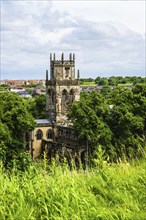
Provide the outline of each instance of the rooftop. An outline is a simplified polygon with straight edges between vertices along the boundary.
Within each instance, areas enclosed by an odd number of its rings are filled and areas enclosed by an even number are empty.
[[[43,124],[51,124],[52,122],[48,119],[35,119],[35,121],[38,125]]]

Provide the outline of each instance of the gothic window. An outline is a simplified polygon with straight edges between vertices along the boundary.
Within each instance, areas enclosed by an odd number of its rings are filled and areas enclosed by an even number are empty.
[[[61,111],[63,114],[65,110],[66,112],[67,105],[68,101],[67,103],[68,96],[68,92],[64,89],[62,93],[61,107]]]
[[[48,94],[51,95],[51,91],[52,90],[48,89]]]
[[[47,100],[46,100],[50,106],[52,102],[51,99],[51,89],[49,87],[48,92],[48,94],[49,96]]]
[[[65,76],[66,78],[70,75],[69,74],[70,67],[65,67]]]
[[[38,129],[36,133],[36,138],[37,140],[41,140],[43,136],[43,133],[41,129]]]
[[[56,92],[52,91],[52,104],[56,103],[55,102],[55,93]]]
[[[51,68],[51,78],[54,78],[54,68]]]
[[[49,129],[46,134],[47,138],[48,139],[52,139],[53,137],[53,133],[52,129]]]
[[[70,101],[73,102],[75,98],[74,91],[72,88],[70,91]]]
[[[64,89],[62,93],[62,100],[64,103],[67,99],[67,96],[68,94],[66,90]]]

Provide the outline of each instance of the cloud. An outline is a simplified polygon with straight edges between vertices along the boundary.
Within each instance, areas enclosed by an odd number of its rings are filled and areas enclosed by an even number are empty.
[[[45,78],[45,68],[49,69],[49,53],[54,52],[60,55],[61,52],[65,52],[65,56],[72,52],[76,52],[76,63],[81,72],[81,77],[96,77],[100,72],[104,75],[109,74],[135,74],[144,75],[145,68],[144,53],[145,44],[142,35],[131,30],[125,26],[117,22],[96,22],[88,21],[82,18],[72,16],[67,12],[60,12],[52,8],[52,3],[49,1],[37,1],[2,1],[1,28],[2,33],[1,44],[1,59],[2,63],[1,70],[2,78]]]

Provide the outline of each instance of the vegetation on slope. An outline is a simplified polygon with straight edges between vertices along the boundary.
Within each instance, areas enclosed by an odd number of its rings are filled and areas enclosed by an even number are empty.
[[[45,107],[45,96],[41,96],[36,99],[23,99],[14,94],[10,93],[0,94],[0,196],[0,220],[7,220],[11,219],[16,220],[47,220],[69,220],[104,219],[140,220],[144,220],[146,215],[146,166],[145,155],[146,133],[146,85],[140,84],[131,90],[133,91],[118,87],[112,90],[107,87],[100,94],[93,92],[91,94],[83,93],[80,102],[75,103],[69,114],[73,121],[75,130],[79,138],[88,140],[89,148],[90,167],[84,171],[81,167],[78,171],[73,163],[74,169],[69,170],[66,164],[61,164],[57,161],[53,161],[52,165],[48,165],[46,160],[31,163],[28,156],[24,152],[24,132],[34,127],[34,120],[32,116],[39,116]],[[111,163],[112,160],[118,163]]]
[[[70,172],[66,165],[58,165],[47,166],[46,161],[43,168],[41,164],[31,165],[29,169],[22,174],[22,173],[14,168],[10,176],[1,166],[0,175],[0,219],[3,220],[21,220],[37,220],[35,219],[43,220],[69,220],[92,220],[90,219],[103,220],[107,219],[110,220],[116,219],[129,220],[144,220],[146,215],[146,177],[145,173],[146,167],[146,162],[143,161],[129,164],[130,163],[108,164],[104,163],[104,161],[99,161],[102,162],[102,166],[97,166],[92,170],[84,173],[82,169],[77,171],[75,169]]]

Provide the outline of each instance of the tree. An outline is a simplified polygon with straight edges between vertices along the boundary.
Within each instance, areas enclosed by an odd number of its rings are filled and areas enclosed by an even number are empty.
[[[46,95],[42,94],[41,95],[33,97],[34,98],[28,99],[27,100],[27,108],[29,111],[33,116],[35,118],[39,119],[46,118]]]
[[[75,102],[72,107],[68,115],[70,119],[72,119],[74,128],[77,136],[82,140],[90,140],[90,148],[95,149],[98,145],[102,145],[104,152],[109,156],[111,160],[116,160],[123,157],[132,158],[139,157],[143,156],[143,152],[145,151],[146,141],[146,105],[145,86],[137,86],[135,89],[131,90],[119,87],[116,87],[110,92],[108,97],[102,95],[94,91],[89,94],[83,93],[79,102]]]
[[[107,85],[108,84],[108,80],[105,78],[101,78],[98,82],[99,87],[100,86]]]
[[[24,164],[21,163],[25,161],[21,159],[26,157],[22,154],[24,153],[25,140],[24,135],[25,137],[25,132],[29,130],[33,130],[33,129],[35,125],[34,119],[27,109],[25,100],[20,97],[16,94],[12,93],[4,93],[0,94],[0,121],[1,125],[0,129],[1,141],[0,145],[1,149],[3,152],[3,162],[6,167],[11,166],[15,157],[22,169],[23,165]]]
[[[111,86],[107,85],[106,85],[102,87],[100,92],[104,97],[108,97],[109,96],[112,89],[111,90]]]
[[[132,90],[132,91],[135,95],[138,94],[136,95],[141,95],[145,97],[146,97],[146,84],[144,83],[139,84],[135,85],[135,86]]]
[[[111,147],[110,143],[111,143],[112,132],[110,130],[108,126],[105,121],[106,121],[106,118],[109,113],[109,107],[106,103],[104,97],[100,94],[94,91],[93,90],[90,94],[84,93],[82,93],[80,101],[74,103],[68,115],[70,119],[72,119],[74,129],[76,134],[81,141],[84,140],[89,140],[91,144],[91,152],[100,144],[106,148],[106,149]]]
[[[146,107],[146,97],[138,94],[143,94],[144,96],[144,91],[141,86],[140,88],[133,91],[137,91],[137,94],[133,93],[131,90],[118,87],[117,87],[111,91],[110,101],[113,105],[112,109],[111,107],[111,112],[108,123],[109,126],[114,135],[113,137],[114,137],[112,141],[113,146],[115,146],[117,154],[120,157],[123,153],[127,156],[129,157],[134,156],[132,157],[140,156],[141,154],[140,150],[144,149],[145,145],[146,115],[145,111]]]
[[[114,86],[118,84],[117,81],[116,77],[113,76],[108,79],[108,84],[112,86]]]

